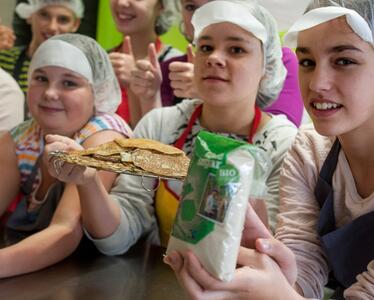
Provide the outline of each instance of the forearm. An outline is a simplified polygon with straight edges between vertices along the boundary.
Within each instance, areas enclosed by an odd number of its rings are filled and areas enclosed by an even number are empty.
[[[134,128],[141,118],[142,116],[142,111],[140,101],[138,97],[132,92],[130,88],[128,90],[127,88],[128,103],[129,107],[130,123],[131,127]]]
[[[107,255],[117,255],[125,253],[142,235],[155,229],[155,220],[153,212],[153,193],[146,192],[142,187],[141,182],[143,179],[146,186],[153,186],[149,179],[128,175],[120,175],[117,179],[113,186],[110,193],[110,200],[120,207],[120,213],[119,224],[113,233],[102,239],[91,236],[87,229],[86,232],[88,237],[103,254]]]
[[[0,178],[1,187],[0,185],[0,216],[4,213],[12,201],[17,195],[20,189],[21,175],[18,166],[18,160],[16,154],[15,145],[13,140],[9,132],[0,132],[0,163],[1,167]]]
[[[0,250],[0,278],[3,278],[31,272],[39,270],[54,264],[69,256],[77,247],[82,237],[82,230],[79,223],[73,228],[67,225],[61,224],[50,225],[49,227],[44,230],[32,235],[18,243]]]
[[[117,203],[111,200],[97,173],[95,173],[95,176],[89,181],[83,185],[78,186],[78,190],[81,206],[82,223],[89,235],[96,239],[101,239],[109,236],[115,232],[120,223],[120,209]]]
[[[153,109],[162,107],[162,104],[160,92],[158,92],[158,93],[149,99],[141,99],[140,103],[141,109],[141,113],[143,117],[146,113],[147,113]]]

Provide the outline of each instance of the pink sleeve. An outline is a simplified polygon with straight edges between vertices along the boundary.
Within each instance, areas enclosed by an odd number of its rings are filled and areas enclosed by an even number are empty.
[[[282,59],[283,63],[287,70],[287,74],[282,91],[281,91],[277,100],[270,106],[263,110],[275,115],[282,114],[286,115],[290,121],[292,121],[298,128],[301,122],[303,113],[303,103],[301,97],[298,80],[298,64],[296,56],[291,49],[284,47],[282,49],[283,54]]]
[[[293,145],[286,156],[281,169],[279,194],[280,198],[280,204],[278,218],[278,222],[275,236],[293,251],[296,258],[298,269],[298,277],[297,282],[306,298],[313,298],[322,299],[323,295],[323,287],[327,283],[329,270],[327,260],[324,252],[321,246],[318,234],[316,230],[319,213],[319,206],[314,194],[314,189],[320,168],[332,143],[325,142],[326,138],[319,138],[314,136],[312,126],[305,130],[300,130]]]

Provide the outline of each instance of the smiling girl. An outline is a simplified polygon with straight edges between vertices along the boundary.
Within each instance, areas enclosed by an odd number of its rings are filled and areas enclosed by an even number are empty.
[[[187,98],[199,98],[194,80],[193,59],[193,49],[191,44],[187,50],[187,54],[182,56],[176,56],[165,61],[160,64],[162,82],[156,75],[152,77],[148,69],[137,67],[133,73],[131,88],[138,98],[140,105],[139,119],[146,113],[152,109],[157,107],[174,105]],[[282,46],[282,62],[287,70],[287,74],[281,91],[269,96],[274,98],[275,101],[263,110],[272,114],[283,114],[298,127],[301,122],[303,111],[303,107],[297,79],[297,60],[295,54],[288,48]],[[180,28],[187,41],[192,43],[194,34],[194,30],[191,21],[193,14],[198,8],[213,0],[172,0],[175,2],[182,19]],[[260,99],[263,96],[259,95]]]
[[[173,24],[175,11],[173,1],[167,0],[110,0],[110,4],[112,15],[118,31],[123,34],[123,42],[117,47],[110,51],[110,58],[122,90],[122,101],[117,111],[117,113],[127,121],[131,121],[131,117],[138,109],[138,103],[134,100],[128,99],[127,90],[129,83],[131,71],[134,67],[137,60],[142,59],[147,59],[149,46],[152,45],[157,60],[161,62],[176,55],[181,54],[178,50],[168,45],[162,43],[159,36],[167,32],[171,25]]]
[[[92,147],[106,142],[118,137],[128,137],[131,133],[129,127],[114,113],[120,101],[120,90],[108,57],[105,51],[91,38],[75,34],[65,34],[48,39],[36,51],[31,62],[29,72],[29,88],[27,100],[33,117],[8,132],[1,135],[0,162],[2,169],[0,176],[0,214],[4,214],[7,208],[17,194],[21,193],[21,199],[5,224],[7,228],[32,235],[18,243],[0,250],[0,278],[12,276],[41,269],[61,260],[73,252],[80,242],[83,232],[81,222],[85,223],[85,197],[88,188],[92,190],[92,183],[87,189],[87,178],[76,178],[78,184],[64,183],[51,176],[48,171],[49,157],[43,155],[46,143],[55,141],[60,147],[72,139],[83,147]],[[92,173],[88,176],[103,193],[106,198],[116,178],[114,173],[101,172]],[[70,169],[68,173],[74,176],[74,170]],[[60,167],[56,172],[60,173]]]
[[[291,28],[284,40],[291,46],[295,46],[299,62],[299,78],[304,104],[312,119],[315,129],[311,126],[300,131],[293,146],[283,162],[280,183],[280,213],[275,239],[260,231],[261,223],[248,219],[253,232],[247,232],[255,242],[255,248],[241,248],[238,260],[239,267],[232,282],[222,283],[210,276],[190,252],[183,260],[176,253],[168,260],[192,299],[323,299],[324,287],[327,283],[336,290],[331,299],[368,300],[374,298],[374,141],[373,137],[374,123],[374,93],[372,87],[374,83],[374,6],[372,0],[313,0],[302,17]]]
[[[16,10],[17,14],[31,25],[32,37],[30,44],[13,48],[6,50],[0,51],[0,67],[12,75],[19,85],[24,93],[26,93],[28,84],[27,74],[30,61],[34,53],[41,43],[52,36],[59,34],[76,32],[80,24],[80,20],[83,16],[84,12],[84,7],[81,0],[57,0],[53,1],[41,0],[30,0],[26,3],[21,3],[17,5]]]

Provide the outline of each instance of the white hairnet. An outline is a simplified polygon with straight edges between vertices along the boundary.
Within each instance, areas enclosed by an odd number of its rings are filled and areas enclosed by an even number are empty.
[[[354,10],[362,16],[366,21],[374,33],[374,2],[371,0],[312,0],[307,7],[306,12],[316,8],[331,6],[345,7],[345,8]]]
[[[82,0],[28,0],[28,3],[20,3],[16,6],[15,10],[21,18],[26,19],[30,17],[34,13],[44,7],[50,5],[57,5],[64,6],[68,8],[73,11],[77,18],[82,18],[84,14],[84,6]]]
[[[160,16],[157,18],[156,23],[156,31],[157,35],[161,35],[167,32],[171,26],[175,23],[178,18],[177,14],[177,8],[176,3],[172,0],[162,0],[163,10]]]
[[[267,33],[265,28],[253,15],[248,13],[248,10],[243,9],[243,7],[234,2],[222,1],[218,1],[205,4],[202,9],[198,9],[192,18],[192,22],[194,29],[194,34],[195,36],[194,41],[195,43],[203,30],[208,26],[214,24],[225,22],[233,23],[247,31],[251,33],[264,44],[267,39]]]
[[[284,38],[286,44],[292,47],[296,46],[298,32],[308,29],[323,23],[342,16],[345,16],[347,22],[354,32],[364,40],[374,45],[374,20],[373,16],[374,12],[374,6],[373,1],[365,0],[356,0],[352,1],[340,0],[312,0],[308,6],[304,15],[300,17],[288,31]]]
[[[93,39],[84,35],[69,33],[55,36],[43,42],[37,49],[32,58],[29,68],[29,81],[33,72],[39,68],[49,66],[56,66],[68,69],[79,74],[88,80],[92,87],[94,96],[95,113],[108,113],[115,112],[121,100],[121,92],[113,69],[106,51]]]
[[[316,8],[331,6],[337,6],[342,7],[356,11],[367,23],[371,30],[373,37],[374,41],[374,2],[371,0],[312,0],[308,6],[306,12]]]
[[[255,36],[262,42],[264,66],[264,75],[260,83],[256,103],[261,108],[265,108],[275,101],[283,87],[284,82],[287,72],[282,61],[282,52],[276,23],[274,19],[267,10],[252,0],[215,0],[204,5],[195,11],[192,21],[196,33],[195,40],[205,27],[211,24],[223,22],[229,22],[241,27]],[[200,28],[195,28],[196,24]],[[258,22],[255,24],[254,20]]]

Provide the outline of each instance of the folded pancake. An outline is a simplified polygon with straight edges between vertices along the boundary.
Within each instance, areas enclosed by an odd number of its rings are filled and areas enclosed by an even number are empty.
[[[161,177],[183,179],[187,174],[189,164],[189,160],[183,151],[175,147],[161,143],[157,141],[146,139],[115,139],[115,140],[101,145],[97,147],[78,151],[64,152],[55,152],[54,155],[60,159],[73,164],[121,173],[128,173],[136,175]]]

